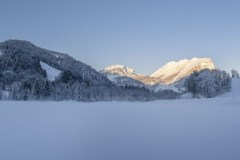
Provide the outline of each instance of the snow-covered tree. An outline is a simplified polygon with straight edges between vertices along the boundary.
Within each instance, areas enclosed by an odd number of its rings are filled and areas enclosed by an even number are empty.
[[[233,69],[231,70],[232,78],[240,78],[239,72],[236,70]]]
[[[202,71],[191,74],[189,78],[185,81],[185,86],[189,92],[193,93],[196,96],[203,96],[209,98],[214,97],[222,93],[230,91],[231,87],[231,78],[229,74],[227,72],[219,70],[202,70]]]

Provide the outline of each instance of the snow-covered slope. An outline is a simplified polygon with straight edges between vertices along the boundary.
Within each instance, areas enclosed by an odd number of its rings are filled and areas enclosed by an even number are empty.
[[[58,75],[62,72],[59,70],[54,68],[43,62],[40,62],[40,64],[43,70],[44,69],[46,71],[47,75],[47,79],[50,81],[54,81],[55,80],[57,76],[60,76]]]
[[[166,84],[170,84],[175,82],[183,78],[188,76],[195,71],[199,71],[205,69],[216,69],[216,68],[213,62],[210,58],[194,58],[190,60],[187,59],[181,60],[177,62],[173,61],[168,63],[164,66],[152,74],[151,77],[154,77],[158,79],[162,82]]]

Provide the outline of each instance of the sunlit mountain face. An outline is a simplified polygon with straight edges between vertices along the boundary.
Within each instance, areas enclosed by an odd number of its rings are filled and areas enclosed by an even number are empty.
[[[140,83],[140,82],[146,85],[152,86],[157,84],[166,85],[170,85],[188,76],[194,72],[196,71],[200,71],[204,69],[216,69],[216,67],[213,62],[212,59],[208,58],[194,58],[189,60],[187,59],[181,60],[177,62],[173,61],[168,63],[159,69],[149,76],[136,73],[135,72],[132,68],[121,65],[113,65],[108,67],[100,72],[107,76],[110,80],[115,82],[116,83],[121,84],[119,76],[120,77],[130,78],[136,80],[131,82],[137,83],[135,82]],[[136,85],[138,84],[133,84]],[[130,79],[129,82],[130,83]]]

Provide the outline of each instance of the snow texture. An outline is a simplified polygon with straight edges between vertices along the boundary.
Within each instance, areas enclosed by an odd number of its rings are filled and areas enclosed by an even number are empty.
[[[43,62],[40,62],[40,64],[42,68],[42,69],[46,70],[47,74],[47,79],[50,81],[54,81],[57,76],[62,72],[60,71],[59,70],[54,68]]]
[[[78,160],[82,159],[93,160],[159,160],[163,159],[170,160],[236,160],[240,159],[240,145],[239,141],[240,137],[240,99],[231,100],[226,94],[226,97],[210,99],[159,101],[144,103],[107,102],[96,103],[62,102],[16,102],[0,101],[0,159],[7,160],[43,160]]]

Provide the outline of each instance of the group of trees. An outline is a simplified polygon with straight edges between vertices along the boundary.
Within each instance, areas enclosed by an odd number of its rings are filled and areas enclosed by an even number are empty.
[[[232,71],[231,69],[232,78],[240,78],[239,72],[233,69]]]
[[[32,76],[23,74],[23,76],[20,76],[19,73],[9,72],[0,72],[0,99],[21,100],[51,100],[58,101],[65,100],[88,101],[109,101],[113,100],[120,101],[147,101],[157,99],[174,99],[179,97],[179,94],[169,90],[167,91],[160,91],[156,93],[149,90],[143,87],[131,86],[126,86],[122,87],[111,84],[104,86],[100,86],[94,85],[80,77],[76,77],[71,74],[71,72],[62,72],[55,81],[48,81],[45,74],[39,75],[34,73]]]
[[[227,72],[219,70],[210,70],[206,69],[199,72],[195,72],[192,74],[190,76],[185,82],[185,86],[189,92],[190,92],[195,96],[201,96],[209,98],[214,97],[225,92],[226,92],[230,91],[231,87],[231,76]]]
[[[95,86],[79,77],[75,77],[69,72],[62,72],[59,76],[55,81],[49,81],[44,75],[33,75],[32,77],[24,78],[18,74],[14,73],[7,72],[1,73],[0,71],[0,99],[23,100],[54,100],[58,101],[63,100],[90,101],[109,101],[113,100],[120,101],[146,101],[158,99],[175,99],[180,97],[180,94],[171,90],[164,90],[156,92],[151,91],[143,87],[125,85],[124,87],[112,85],[112,84],[105,86]],[[201,96],[209,98],[214,97],[225,92],[230,91],[231,87],[231,78],[239,78],[239,73],[233,69],[231,77],[226,71],[216,70],[201,70],[203,71],[193,73],[186,79],[185,84],[187,91],[192,93],[193,95],[197,97]]]

